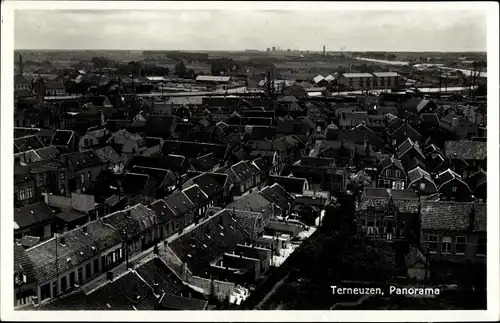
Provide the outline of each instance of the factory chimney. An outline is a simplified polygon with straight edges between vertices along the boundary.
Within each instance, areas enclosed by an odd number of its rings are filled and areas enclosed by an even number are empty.
[[[323,49],[323,56],[326,56],[326,47],[324,44]]]
[[[19,75],[21,75],[22,77],[23,73],[23,61],[22,56],[23,55],[19,54]]]

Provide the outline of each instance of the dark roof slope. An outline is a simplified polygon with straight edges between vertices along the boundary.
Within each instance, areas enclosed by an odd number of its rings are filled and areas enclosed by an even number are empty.
[[[28,227],[38,223],[42,223],[53,220],[55,216],[53,212],[45,202],[38,202],[14,210],[14,217],[15,229],[20,229]]]
[[[467,160],[485,160],[487,157],[487,142],[473,141],[447,141],[445,144],[445,154],[447,158],[459,158]]]
[[[442,202],[444,201],[434,202],[425,201],[422,203],[421,214],[421,225],[423,229],[437,230],[458,231],[466,230],[470,229],[471,214],[474,214],[473,231],[480,232],[486,232],[486,224],[487,208],[485,203],[451,202]]]

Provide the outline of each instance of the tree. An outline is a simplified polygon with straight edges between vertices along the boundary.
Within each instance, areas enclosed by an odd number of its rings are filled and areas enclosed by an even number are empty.
[[[180,60],[175,66],[175,74],[180,77],[184,76],[186,74],[187,70],[187,68],[184,63],[183,60]]]
[[[98,57],[92,57],[91,60],[92,63],[95,68],[104,68],[109,67],[113,64],[112,63],[109,59],[105,57],[100,56]]]

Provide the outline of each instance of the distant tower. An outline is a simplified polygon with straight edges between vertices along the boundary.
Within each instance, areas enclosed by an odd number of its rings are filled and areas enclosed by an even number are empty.
[[[272,52],[275,52],[276,51],[276,47],[274,45],[272,48]]]
[[[323,56],[327,55],[326,54],[326,47],[324,44],[323,49]]]

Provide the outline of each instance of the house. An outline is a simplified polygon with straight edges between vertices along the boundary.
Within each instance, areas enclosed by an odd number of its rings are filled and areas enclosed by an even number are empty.
[[[408,172],[408,189],[411,190],[416,191],[423,195],[431,195],[437,193],[437,187],[429,173],[420,167],[417,167]]]
[[[186,227],[185,218],[181,216],[179,217],[169,206],[166,201],[160,199],[152,203],[148,206],[151,210],[155,212],[157,216],[161,223],[160,226],[160,236],[167,238],[178,232],[179,229]]]
[[[432,113],[436,111],[437,109],[437,105],[432,101],[425,99],[424,99],[417,97],[411,97],[409,100],[404,103],[402,107],[402,111],[409,112],[415,114]]]
[[[106,142],[114,147],[121,155],[124,159],[126,161],[131,158],[136,154],[140,154],[147,149],[147,142],[145,138],[138,134],[133,134],[128,131],[124,129],[119,131],[112,133],[110,138]]]
[[[98,130],[93,130],[89,131],[84,135],[80,137],[79,142],[79,151],[83,151],[92,148],[92,146],[100,144],[108,135],[110,133],[105,129],[96,129]]]
[[[196,183],[191,186],[183,189],[182,191],[192,203],[194,208],[194,215],[195,223],[202,218],[210,206],[210,200],[208,196]]]
[[[418,196],[411,191],[393,190],[382,188],[373,188],[365,187],[362,197],[356,207],[356,220],[360,231],[370,237],[387,240],[400,239],[411,241],[418,235],[418,217],[420,210],[420,205]]]
[[[373,86],[376,88],[397,88],[403,85],[402,78],[397,72],[375,72],[371,74],[373,74],[375,78],[373,80]],[[368,83],[367,86],[369,85]]]
[[[31,91],[32,89],[32,82],[22,75],[16,74],[14,76],[14,89],[17,90],[27,90]]]
[[[107,146],[97,147],[92,149],[92,152],[97,155],[97,156],[103,163],[107,168],[112,170],[116,172],[123,170],[124,164],[124,159],[109,145],[105,145]]]
[[[344,141],[351,142],[355,144],[364,145],[369,145],[375,148],[381,149],[385,144],[383,139],[376,133],[372,130],[365,127],[361,128],[362,127],[356,127],[355,129],[335,130],[327,130],[325,139],[333,141]],[[359,124],[361,126],[364,124]]]
[[[262,189],[259,193],[265,198],[272,203],[276,204],[283,212],[283,216],[285,217],[290,215],[294,206],[295,198],[282,187],[279,184],[275,183]]]
[[[157,187],[156,183],[153,178],[146,174],[127,172],[124,176],[121,183],[121,188],[123,191],[123,193],[131,199],[135,197],[145,197],[156,198],[156,193]]]
[[[38,237],[42,240],[50,239],[55,231],[56,227],[56,219],[54,213],[45,202],[37,202],[23,207],[14,209],[14,236],[16,239],[20,239],[25,236],[29,236]]]
[[[421,246],[430,257],[431,261],[440,262],[464,263],[468,261],[475,263],[486,263],[486,253],[487,245],[486,236],[487,220],[486,203],[454,202],[431,202],[423,201],[421,211]]]
[[[423,153],[418,144],[418,143],[414,142],[408,137],[404,142],[399,145],[396,150],[395,157],[401,161],[405,169],[409,171],[409,167],[416,163],[415,162],[414,159],[420,159],[421,161],[425,161],[425,157]]]
[[[257,190],[262,183],[260,176],[259,170],[255,176],[251,168],[251,163],[246,161],[242,161],[233,165],[225,172],[231,179],[233,183],[233,187],[232,191],[233,195],[236,199],[241,197],[254,188],[255,186]],[[260,181],[257,185],[257,178]]]
[[[130,170],[131,173],[146,175],[148,175],[154,182],[155,191],[158,198],[162,198],[167,195],[174,191],[179,185],[179,180],[175,174],[169,169],[155,168],[151,167],[147,167],[136,165],[134,165]]]
[[[366,111],[356,111],[352,112],[342,112],[340,117],[338,121],[339,128],[342,129],[350,129],[359,125],[367,122],[368,120],[368,115]]]
[[[479,202],[484,203],[486,203],[487,195],[487,174],[484,170],[479,170],[479,171],[471,175],[467,180],[468,184],[471,189],[473,193],[475,198],[479,199]]]
[[[194,204],[183,191],[177,191],[172,194],[164,198],[164,200],[170,209],[173,211],[175,216],[178,220],[176,223],[176,231],[181,233],[183,229],[188,226],[195,221],[199,221],[199,215],[194,213],[197,212],[196,207]],[[178,223],[179,227],[177,227]]]
[[[228,176],[224,174],[218,174],[216,175],[212,173],[202,173],[195,175],[189,179],[183,184],[183,188],[187,188],[195,184],[207,195],[208,199],[208,205],[213,207],[217,207],[225,204],[225,192],[224,185],[218,182],[213,176],[217,177],[217,175],[223,175],[226,177]]]
[[[289,194],[296,195],[303,195],[304,191],[309,189],[309,184],[307,180],[308,179],[289,176],[270,176],[268,179],[267,184],[272,185],[276,183],[285,189]]]
[[[270,219],[277,215],[282,214],[283,210],[279,206],[272,202],[267,199],[258,192],[253,193],[248,195],[227,205],[226,208],[229,210],[234,210],[247,211],[259,213],[263,216],[262,217],[263,225],[266,226]]]
[[[32,298],[35,294],[34,290],[36,287],[36,276],[33,264],[27,255],[26,250],[20,243],[14,242],[14,262],[14,283],[15,281],[14,290],[14,306],[16,307],[28,304],[32,302]]]
[[[27,205],[35,202],[38,200],[39,192],[36,185],[36,181],[35,176],[29,173],[19,173],[14,175],[14,204],[23,205]]]
[[[428,279],[430,276],[430,272],[428,263],[428,259],[421,250],[415,247],[411,247],[409,254],[405,256],[405,263],[407,270],[407,274],[408,278],[413,279],[420,281]]]
[[[35,150],[45,147],[36,135],[30,135],[32,136],[27,136],[14,139],[14,153],[18,153],[30,150]]]
[[[146,135],[150,137],[159,137],[164,139],[168,139],[171,135],[175,133],[177,125],[181,119],[174,115],[148,115],[145,126]]]
[[[61,158],[68,171],[68,186],[69,192],[79,192],[84,191],[88,187],[92,185],[94,181],[96,181],[100,173],[104,168],[104,164],[98,156],[93,151],[88,151],[84,152],[76,152],[64,155]]]
[[[399,146],[409,138],[411,140],[415,143],[417,143],[421,140],[421,136],[412,126],[405,122],[396,130],[392,133],[390,134],[392,146],[395,147]]]
[[[57,148],[62,154],[71,153],[78,151],[78,136],[75,131],[69,130],[65,130],[57,129],[53,136],[51,140],[51,145]]]
[[[480,141],[447,141],[444,148],[445,158],[448,159],[448,162],[453,163],[458,160],[462,163],[464,163],[468,166],[467,169],[468,173],[476,171],[480,169],[486,169],[487,165],[487,143]],[[457,169],[456,171],[461,171]]]
[[[450,169],[448,169],[438,174],[435,180],[436,185],[441,197],[441,200],[447,201],[451,201],[468,202],[472,200],[472,193],[470,188],[466,182],[456,173]]]
[[[408,180],[406,174],[405,170],[400,160],[391,157],[380,162],[378,169],[378,174],[377,187],[382,188],[389,188],[399,190],[403,190],[407,189]]]

